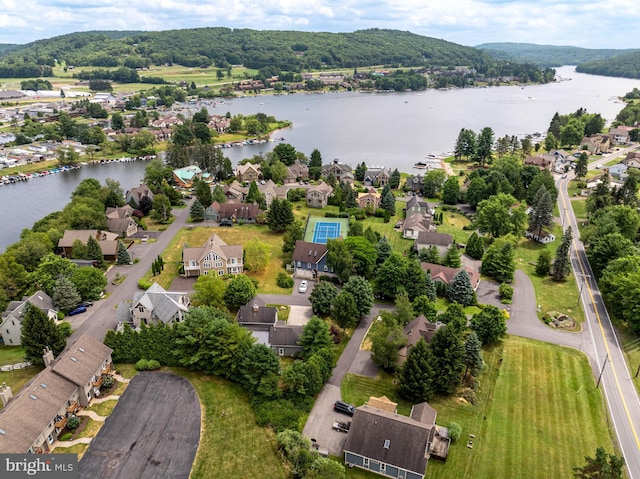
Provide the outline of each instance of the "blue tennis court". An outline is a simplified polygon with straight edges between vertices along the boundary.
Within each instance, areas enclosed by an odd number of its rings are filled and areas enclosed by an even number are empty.
[[[313,243],[317,243],[326,244],[328,239],[332,239],[339,238],[341,234],[341,224],[338,222],[327,222],[324,221],[320,222],[316,222],[313,235]]]

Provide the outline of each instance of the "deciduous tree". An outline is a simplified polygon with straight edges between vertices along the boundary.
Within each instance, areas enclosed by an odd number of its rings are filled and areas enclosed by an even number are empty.
[[[353,298],[355,302],[358,315],[360,318],[365,316],[370,313],[374,298],[371,284],[364,277],[356,275],[352,275],[344,285],[342,291],[350,294]]]
[[[343,330],[349,328],[357,326],[359,316],[356,303],[352,295],[349,293],[342,291],[336,297],[333,303],[331,311],[331,316],[333,319]]]
[[[471,323],[471,327],[476,333],[483,345],[494,343],[502,339],[506,336],[506,317],[502,310],[492,305],[485,305],[481,312],[473,316]]]
[[[334,285],[327,281],[320,281],[314,287],[309,297],[309,300],[312,306],[312,310],[314,314],[318,314],[324,316],[330,314],[333,303],[338,294],[338,290]]]
[[[236,307],[247,304],[256,294],[256,287],[249,277],[243,274],[234,276],[229,282],[224,294],[224,299],[227,304]]]
[[[256,236],[244,244],[244,265],[249,271],[256,272],[264,271],[269,263],[271,256],[271,249],[269,245],[261,241]]]

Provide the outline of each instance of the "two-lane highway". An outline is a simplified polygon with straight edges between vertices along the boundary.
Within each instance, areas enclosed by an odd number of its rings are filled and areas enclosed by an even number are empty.
[[[560,192],[558,200],[559,208],[563,217],[563,226],[571,226],[574,236],[571,254],[571,262],[577,283],[581,288],[581,299],[585,312],[585,325],[591,337],[591,351],[587,351],[591,356],[599,385],[603,390],[618,443],[626,462],[629,478],[634,479],[640,478],[640,401],[625,360],[623,352],[606,309],[594,275],[589,264],[583,244],[580,239],[577,223],[566,188],[574,175],[572,171],[558,182]],[[589,168],[601,167],[607,162],[634,149],[635,146],[614,153],[592,163]]]

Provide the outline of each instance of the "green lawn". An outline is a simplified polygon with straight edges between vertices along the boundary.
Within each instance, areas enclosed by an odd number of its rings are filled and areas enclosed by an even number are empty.
[[[24,361],[24,349],[20,346],[6,346],[2,345],[0,348],[0,366],[17,364]]]
[[[575,216],[578,219],[586,220],[587,218],[586,202],[586,198],[576,198],[571,200],[571,205]]]
[[[14,396],[36,375],[40,372],[41,369],[33,366],[27,368],[4,372],[5,371],[0,371],[0,384],[5,383],[11,387]],[[0,409],[3,407],[0,403]]]
[[[470,478],[474,479],[515,478],[523,479],[572,478],[572,468],[584,464],[584,455],[593,455],[598,445],[613,452],[611,436],[607,426],[602,396],[596,388],[586,357],[577,351],[518,337],[509,337],[501,344],[484,353],[486,365],[479,378],[479,391],[475,407],[455,397],[436,397],[430,402],[438,412],[438,424],[445,426],[454,421],[460,424],[463,430],[461,439],[451,447],[447,463],[431,460],[427,469],[427,478]],[[390,376],[381,375],[377,380],[347,374],[342,386],[342,397],[359,405],[366,395],[386,395],[395,401],[397,397]],[[360,471],[347,469],[347,479],[376,477]],[[473,450],[465,447],[470,434],[476,435]],[[406,415],[409,405],[400,401],[399,412]]]
[[[466,244],[471,234],[471,231],[462,230],[464,227],[471,224],[471,220],[459,213],[455,212],[445,211],[443,215],[443,221],[441,225],[437,226],[437,233],[451,234],[456,242],[462,244]]]

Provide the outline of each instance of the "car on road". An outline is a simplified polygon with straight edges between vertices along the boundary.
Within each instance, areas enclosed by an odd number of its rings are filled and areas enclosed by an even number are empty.
[[[353,416],[355,411],[355,407],[352,405],[343,401],[339,401],[341,400],[335,402],[333,407],[334,411],[342,413],[351,416]]]
[[[81,304],[82,306],[89,307],[93,306],[93,302],[91,301],[83,301]]]
[[[299,293],[304,293],[306,292],[308,288],[308,284],[306,280],[302,280],[300,284],[298,289]]]
[[[86,312],[86,306],[82,305],[80,305],[75,308],[68,313],[68,316],[72,316]]]
[[[233,225],[231,221],[232,220],[224,219],[219,222],[219,226],[229,227],[233,226]]]

